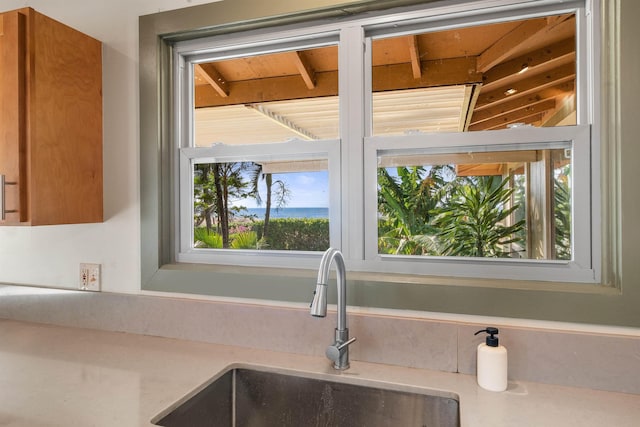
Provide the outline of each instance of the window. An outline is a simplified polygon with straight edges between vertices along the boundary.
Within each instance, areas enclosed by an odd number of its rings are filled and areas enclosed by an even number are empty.
[[[523,150],[470,152],[440,154],[378,155],[378,253],[430,256],[454,256],[535,259],[572,259],[571,238],[571,169],[570,144],[566,143],[555,149],[547,145],[542,149],[526,145]]]
[[[179,42],[176,48],[176,104],[183,113],[176,117],[179,237],[177,261],[287,267],[315,267],[320,253],[329,246],[341,248],[352,270],[390,273],[596,283],[599,273],[592,262],[599,249],[594,247],[598,210],[593,208],[593,170],[597,171],[598,141],[591,137],[594,74],[588,57],[591,26],[583,1],[517,5],[505,0],[488,9],[477,4],[439,7],[236,34]]]
[[[181,55],[181,93],[183,105],[190,105],[180,127],[184,130],[181,141],[180,186],[181,208],[179,261],[236,263],[256,265],[265,265],[315,262],[315,253],[325,251],[339,236],[340,225],[338,192],[339,172],[338,60],[337,33],[310,37],[299,36],[260,43],[249,41],[220,46],[214,43],[209,50],[194,52],[186,45],[187,53]]]
[[[328,175],[324,161],[319,161],[321,169],[310,171],[309,161],[281,162],[287,170],[278,170],[275,162],[194,163],[193,170],[194,194],[194,247],[218,249],[253,249],[315,251],[324,251],[330,247],[328,212]],[[287,208],[287,203],[292,199],[296,201],[296,207]]]

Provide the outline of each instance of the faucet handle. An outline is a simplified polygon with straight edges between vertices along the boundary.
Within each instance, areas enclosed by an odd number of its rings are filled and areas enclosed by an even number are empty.
[[[343,352],[342,350],[357,340],[356,336],[347,341],[339,344],[335,343],[332,345],[328,346],[325,353],[327,357],[335,363],[339,360],[340,357]]]
[[[356,337],[352,337],[352,338],[345,342],[344,342],[337,346],[337,349],[340,350],[345,347],[351,344],[357,340],[357,338]]]

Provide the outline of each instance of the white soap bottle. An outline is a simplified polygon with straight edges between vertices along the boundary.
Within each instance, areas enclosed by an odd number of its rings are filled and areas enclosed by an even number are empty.
[[[488,327],[473,334],[475,335],[484,332],[489,334],[486,338],[486,342],[478,345],[477,350],[477,381],[479,386],[487,390],[499,392],[507,390],[507,379],[508,363],[507,350],[504,346],[499,345],[498,338],[494,336],[499,332],[497,328],[492,327]]]

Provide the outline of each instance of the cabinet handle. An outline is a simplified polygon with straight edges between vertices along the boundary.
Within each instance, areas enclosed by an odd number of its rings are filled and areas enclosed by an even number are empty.
[[[18,211],[14,210],[6,210],[5,186],[10,185],[17,185],[17,182],[9,182],[5,180],[5,175],[0,175],[0,221],[4,221],[6,218],[6,213],[14,213]]]

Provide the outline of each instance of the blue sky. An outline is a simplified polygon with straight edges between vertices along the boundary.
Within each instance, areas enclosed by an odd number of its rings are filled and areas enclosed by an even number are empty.
[[[320,171],[318,172],[300,172],[284,174],[273,174],[273,181],[282,180],[290,192],[289,200],[285,207],[329,207],[328,186],[328,171]],[[232,204],[237,205],[241,205],[248,208],[253,208],[258,207],[254,199],[249,198]],[[263,207],[266,194],[266,186],[263,179],[259,184],[259,189],[263,202]]]

